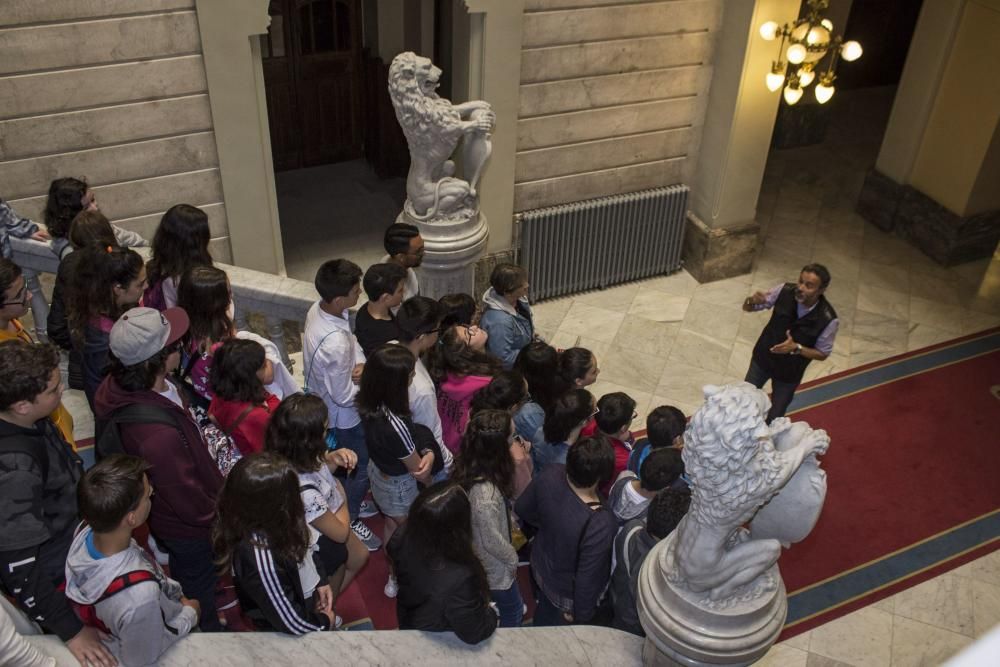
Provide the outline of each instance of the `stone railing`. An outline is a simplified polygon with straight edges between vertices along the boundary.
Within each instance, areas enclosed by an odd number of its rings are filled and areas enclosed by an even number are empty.
[[[314,286],[307,282],[216,262],[217,267],[225,271],[229,277],[237,313],[236,327],[242,331],[248,329],[247,315],[253,313],[261,314],[266,321],[267,335],[278,348],[286,365],[291,369],[292,365],[287,352],[283,321],[292,321],[303,325],[308,310],[317,298]],[[22,268],[28,288],[35,294],[41,294],[38,276],[43,273],[56,273],[59,261],[47,243],[26,239],[10,238],[13,251],[12,260]],[[32,304],[35,317],[44,321],[44,313],[48,310],[36,301]],[[148,255],[148,249],[136,248],[144,257]]]

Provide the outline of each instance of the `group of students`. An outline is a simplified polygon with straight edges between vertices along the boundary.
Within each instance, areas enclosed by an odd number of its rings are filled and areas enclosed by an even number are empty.
[[[455,633],[470,644],[483,640],[498,627],[518,627],[526,610],[518,580],[519,550],[529,549],[535,626],[599,622],[642,634],[635,608],[636,580],[644,555],[680,522],[689,501],[680,448],[686,419],[675,407],[658,407],[647,417],[647,438],[636,443],[631,433],[637,403],[620,391],[595,399],[587,389],[599,374],[596,356],[584,348],[557,350],[535,336],[524,269],[507,263],[495,267],[480,305],[471,295],[421,296],[415,272],[425,252],[417,227],[395,223],[385,232],[386,257],[365,272],[345,258],[324,262],[314,278],[319,298],[308,312],[303,333],[304,386],[301,391],[270,341],[235,329],[230,282],[208,253],[209,228],[206,213],[184,203],[167,210],[156,232],[149,262],[122,243],[144,243],[117,231],[98,210],[93,192],[74,178],[53,182],[46,214],[48,233],[61,260],[48,324],[50,337],[70,355],[69,385],[82,387],[95,414],[98,463],[84,473],[72,439],[72,420],[60,401],[63,388],[56,346],[34,343],[18,321],[31,296],[16,265],[1,258],[0,359],[0,498],[6,530],[0,537],[0,584],[30,618],[61,637],[81,662],[148,664],[197,625],[205,632],[222,629],[216,596],[220,578],[233,577],[241,610],[257,627],[297,634],[339,627],[336,600],[383,542],[391,567],[383,594],[396,599],[399,627]],[[362,519],[384,516],[381,538]],[[368,300],[351,317],[363,288]]]

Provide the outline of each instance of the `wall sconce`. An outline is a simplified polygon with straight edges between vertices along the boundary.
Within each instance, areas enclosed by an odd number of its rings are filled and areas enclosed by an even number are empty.
[[[839,58],[851,63],[861,57],[863,50],[857,40],[844,42],[842,35],[833,36],[833,23],[828,19],[821,17],[821,12],[828,8],[829,0],[807,0],[808,14],[794,23],[780,26],[772,20],[760,25],[760,36],[770,42],[780,37],[778,59],[772,62],[771,70],[766,77],[766,85],[770,91],[775,92],[784,87],[783,97],[788,105],[795,105],[801,98],[805,89],[816,80],[821,61],[829,54],[829,58],[824,72],[818,75],[818,81],[814,89],[815,98],[822,105],[831,99],[835,90],[833,83],[836,78],[835,73]]]

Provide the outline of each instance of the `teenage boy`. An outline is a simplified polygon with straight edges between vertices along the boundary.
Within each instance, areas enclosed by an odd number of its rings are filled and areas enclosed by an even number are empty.
[[[153,491],[147,475],[150,465],[138,457],[117,454],[108,457],[86,472],[77,489],[78,506],[84,522],[73,541],[65,567],[67,597],[81,605],[91,606],[93,614],[110,636],[105,644],[124,665],[153,665],[166,650],[189,633],[198,622],[199,602],[183,597],[180,584],[166,576],[160,567],[132,538],[133,531],[145,522],[150,513]]]
[[[614,475],[608,485],[600,490],[606,495],[610,490],[610,486],[620,473],[627,468],[628,460],[633,448],[634,440],[630,428],[633,421],[637,417],[635,400],[623,392],[613,392],[602,396],[597,403],[597,413],[594,418],[581,432],[581,437],[593,437],[601,434],[608,439],[614,447],[615,457]]]
[[[649,413],[646,420],[646,438],[637,442],[629,458],[628,469],[639,474],[643,462],[652,450],[666,447],[683,448],[683,435],[687,422],[687,417],[677,407],[665,405],[659,406]]]
[[[106,667],[117,663],[101,642],[98,630],[82,626],[60,586],[64,578],[64,566],[77,520],[76,485],[83,472],[82,463],[48,417],[60,403],[63,388],[58,368],[59,354],[55,346],[30,344],[20,340],[0,341],[0,527],[0,587],[15,599],[17,606],[46,630],[58,635],[81,664],[87,661]]]
[[[374,264],[365,272],[362,285],[369,300],[357,312],[354,333],[366,357],[371,355],[375,348],[387,342],[398,339],[399,335],[399,328],[394,314],[402,302],[406,271],[399,265],[392,263]]]
[[[437,407],[437,398],[435,385],[421,357],[438,342],[441,321],[444,316],[444,308],[436,301],[427,297],[417,296],[404,301],[399,310],[397,317],[400,331],[399,342],[411,352],[416,358],[414,377],[409,386],[409,402],[413,421],[430,429],[439,444],[444,461],[444,470],[450,472],[453,461],[452,452],[443,444],[443,431]]]
[[[641,476],[627,469],[619,475],[612,488],[608,498],[609,506],[621,525],[631,520],[644,518],[651,499],[661,490],[674,485],[684,472],[684,466],[681,451],[673,448],[661,448],[652,451],[644,461],[641,468]]]
[[[362,271],[357,265],[346,259],[328,260],[318,269],[314,283],[320,298],[308,311],[303,334],[304,385],[307,392],[315,393],[323,399],[328,409],[330,433],[328,441],[335,440],[337,448],[350,448],[357,456],[357,462],[344,484],[352,530],[371,552],[377,550],[383,543],[360,518],[375,514],[374,508],[363,502],[369,488],[367,467],[369,459],[362,421],[354,403],[366,357],[350,327],[349,308],[355,306],[360,295]]]
[[[687,489],[679,490],[668,488],[661,491],[650,502],[647,516],[629,521],[619,532],[614,543],[615,566],[609,587],[614,611],[613,627],[641,636],[646,636],[639,621],[636,601],[639,572],[645,558],[654,546],[673,531],[687,512],[690,502],[690,493]]]
[[[0,341],[18,339],[31,343],[35,343],[29,332],[23,327],[18,318],[26,315],[33,294],[27,287],[21,268],[8,259],[0,258],[0,294],[2,298],[0,305]],[[73,435],[73,417],[60,402],[50,417],[68,443],[75,448],[75,441]]]
[[[157,493],[152,502],[149,525],[158,545],[168,553],[171,576],[180,583],[186,596],[198,600],[201,609],[200,628],[204,631],[221,631],[215,600],[217,575],[210,537],[216,511],[216,498],[222,486],[223,478],[202,437],[201,429],[191,416],[172,375],[179,365],[181,340],[189,325],[187,314],[182,308],[171,308],[161,312],[151,308],[132,308],[121,316],[110,331],[110,370],[95,394],[96,417],[107,424],[105,430],[116,428],[122,452],[144,459],[151,466],[148,476]],[[143,412],[137,419],[127,419],[137,411]]]
[[[387,255],[380,261],[394,263],[405,269],[406,274],[403,297],[404,301],[420,294],[418,278],[414,269],[421,265],[425,252],[425,245],[418,228],[412,224],[404,223],[394,223],[387,228],[384,237],[384,247]]]

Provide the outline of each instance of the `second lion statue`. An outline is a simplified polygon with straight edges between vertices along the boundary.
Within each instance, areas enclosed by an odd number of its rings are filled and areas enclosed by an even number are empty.
[[[474,101],[453,105],[449,100],[439,97],[436,91],[442,72],[429,59],[410,52],[402,52],[394,58],[389,69],[388,87],[397,118],[407,140],[412,164],[407,177],[407,200],[404,210],[413,221],[430,222],[471,218],[479,212],[476,185],[491,151],[490,134],[495,126],[495,116],[488,102]],[[451,158],[464,136],[463,163],[466,179],[456,176],[456,165]]]

